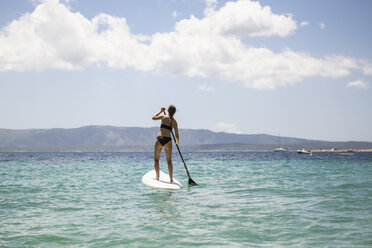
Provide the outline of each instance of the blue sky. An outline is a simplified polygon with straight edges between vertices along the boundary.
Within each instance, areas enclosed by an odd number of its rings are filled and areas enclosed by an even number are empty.
[[[29,128],[69,128],[90,125],[134,126],[147,127],[159,125],[150,119],[161,107],[175,104],[179,110],[176,115],[180,128],[202,129],[249,134],[263,133],[283,136],[336,141],[358,140],[372,142],[372,30],[371,1],[325,0],[308,1],[272,0],[253,1],[177,0],[98,1],[90,0],[47,0],[43,1],[19,0],[10,1],[0,0],[0,128],[24,129]]]

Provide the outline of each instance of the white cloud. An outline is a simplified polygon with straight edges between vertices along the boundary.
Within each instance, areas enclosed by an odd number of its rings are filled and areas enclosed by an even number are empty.
[[[199,85],[198,88],[199,90],[204,91],[213,91],[214,89],[214,87],[205,85],[204,83],[203,85]]]
[[[305,21],[302,21],[300,24],[301,27],[309,26],[309,22]]]
[[[206,4],[206,9],[204,10],[204,14],[207,15],[213,12],[217,4],[217,0],[205,0]]]
[[[372,63],[368,61],[364,60],[360,60],[361,67],[363,71],[364,74],[367,75],[372,75]]]
[[[291,15],[277,15],[267,6],[261,6],[259,2],[244,0],[228,2],[221,8],[216,10],[216,0],[206,0],[208,12],[205,17],[200,19],[193,16],[176,23],[174,32],[156,33],[150,36],[138,35],[132,33],[125,19],[101,14],[90,20],[77,12],[73,12],[57,0],[44,0],[33,11],[12,22],[0,31],[0,71],[14,70],[21,71],[54,68],[71,70],[82,69],[90,65],[103,63],[110,67],[122,69],[129,67],[142,71],[153,71],[158,73],[220,79],[239,83],[244,86],[256,89],[273,89],[299,82],[306,77],[319,76],[335,78],[349,75],[351,70],[360,69],[366,74],[371,74],[371,62],[343,56],[330,55],[323,58],[315,58],[308,54],[287,49],[276,53],[267,48],[256,48],[243,43],[242,38],[261,36],[269,37],[274,36],[284,37],[294,33],[298,26]]]
[[[367,89],[371,88],[370,87],[369,83],[362,80],[357,80],[355,81],[350,82],[345,86],[348,88]]]
[[[241,134],[242,132],[236,128],[236,124],[232,123],[220,122],[216,124],[215,132],[223,132],[230,133]]]
[[[257,2],[246,0],[242,0],[235,2],[227,2],[226,5],[222,7],[217,11],[210,12],[208,16],[200,20],[187,20],[183,23],[179,23],[179,28],[183,30],[186,24],[192,25],[194,30],[196,28],[206,32],[206,31],[225,36],[245,37],[266,36],[272,36],[277,35],[282,37],[292,34],[297,28],[296,23],[292,18],[292,16],[277,15],[271,12],[271,8],[268,6],[262,7],[259,2]],[[200,25],[195,26],[196,22]],[[187,27],[189,31],[191,27]]]
[[[173,11],[172,13],[172,17],[175,18],[179,17],[178,16],[178,15],[177,11]]]
[[[68,69],[82,69],[92,63],[105,62],[110,66],[122,67],[131,66],[136,66],[138,55],[143,53],[145,46],[141,43],[142,37],[131,34],[130,30],[124,18],[117,18],[102,14],[95,17],[90,21],[79,13],[73,13],[64,5],[55,0],[46,0],[39,4],[31,14],[26,14],[19,19],[12,22],[0,32],[0,71],[11,70],[40,70],[49,68]]]
[[[320,23],[319,26],[322,30],[326,28],[326,24],[324,23]]]
[[[0,48],[1,70],[15,70],[42,69],[52,67],[66,69],[81,68],[93,62],[91,46],[90,40],[93,28],[90,22],[85,19],[82,15],[71,13],[66,6],[61,4],[56,8],[56,1],[47,1],[37,6],[33,13],[24,15],[18,20],[14,21],[2,30],[0,34]]]

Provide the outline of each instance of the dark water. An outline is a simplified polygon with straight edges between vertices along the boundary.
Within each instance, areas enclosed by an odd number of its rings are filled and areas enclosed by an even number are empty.
[[[186,187],[187,179],[178,154],[174,154],[174,176],[186,186],[180,191],[159,190],[147,187],[141,183],[141,176],[153,168],[153,153],[0,153],[0,247],[192,247],[196,246],[209,247],[372,247],[372,153],[356,153],[352,156],[340,156],[324,153],[315,153],[311,156],[291,153],[250,152],[245,153],[185,153],[184,156],[192,177],[200,185],[196,187]],[[167,173],[166,165],[162,156],[161,169]]]

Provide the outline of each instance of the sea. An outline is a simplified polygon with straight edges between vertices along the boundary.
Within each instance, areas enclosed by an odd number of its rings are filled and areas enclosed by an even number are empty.
[[[185,152],[183,155],[191,177],[199,186],[188,186],[186,174],[178,153],[173,153],[174,176],[185,186],[180,190],[169,190],[150,188],[141,182],[142,175],[153,169],[153,152],[93,153],[0,153],[0,247],[173,247],[372,247],[372,153],[355,153],[351,155],[338,155],[331,153],[298,154],[294,152],[277,153],[271,152]],[[163,153],[160,163],[161,170],[167,173],[167,167]]]

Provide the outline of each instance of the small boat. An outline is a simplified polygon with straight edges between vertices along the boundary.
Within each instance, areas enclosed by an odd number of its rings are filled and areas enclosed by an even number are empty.
[[[284,148],[280,147],[278,147],[274,149],[274,152],[287,152],[288,150]]]
[[[346,153],[340,152],[342,153],[335,153],[335,155],[350,155],[348,156],[353,155],[355,154],[353,153]]]
[[[277,152],[288,152],[288,149],[281,147],[280,148],[279,141],[280,135],[278,135],[278,143],[277,148],[276,148],[272,151]]]
[[[311,150],[301,149],[303,150],[297,150],[297,153],[302,154],[312,154]]]

